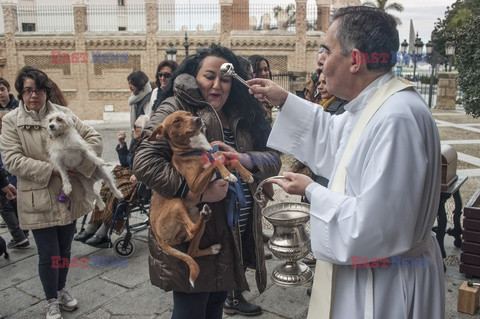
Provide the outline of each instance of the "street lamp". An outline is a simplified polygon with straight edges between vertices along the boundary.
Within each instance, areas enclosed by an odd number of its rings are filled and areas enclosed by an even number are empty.
[[[171,42],[170,41],[169,46],[166,50],[167,55],[167,59],[170,60],[176,61],[176,56],[177,50],[173,47],[173,43]]]
[[[450,72],[452,67],[453,61],[453,57],[455,53],[455,47],[454,42],[448,41],[445,44],[446,55],[449,57],[449,64],[450,62],[449,68],[449,72]]]
[[[430,39],[426,45],[425,44],[427,53],[428,59],[432,69],[430,79],[429,97],[428,104],[429,108],[431,108],[432,104],[433,89],[434,75],[436,67],[436,59],[434,55],[433,49],[434,45],[432,41]]]
[[[404,40],[401,44],[401,50],[402,56],[402,60],[404,60],[404,56],[407,52],[408,45],[409,45],[407,41],[406,40],[405,38]]]
[[[418,32],[417,31],[417,36],[415,40],[414,47],[415,47],[414,52],[414,64],[413,77],[413,81],[417,82],[416,81],[416,76],[415,78],[417,59],[418,61],[418,59],[422,53],[424,44],[418,36]]]
[[[187,31],[185,31],[185,40],[183,44],[183,45],[185,49],[186,58],[187,56],[188,58],[189,53],[188,55],[188,49],[190,45],[189,44],[188,40]]]

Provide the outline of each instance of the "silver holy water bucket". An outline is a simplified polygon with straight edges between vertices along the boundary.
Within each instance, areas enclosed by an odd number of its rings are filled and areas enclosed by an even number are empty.
[[[291,202],[275,203],[264,207],[265,199],[262,186],[273,179],[286,179],[282,176],[275,176],[262,181],[258,186],[254,196],[255,200],[263,207],[262,212],[263,216],[273,225],[274,232],[268,243],[268,247],[274,256],[286,262],[275,267],[272,273],[272,280],[277,284],[281,286],[297,286],[305,284],[312,280],[313,274],[310,268],[299,260],[306,256],[310,250],[310,239],[305,227],[309,219],[309,213],[310,205],[302,202]]]

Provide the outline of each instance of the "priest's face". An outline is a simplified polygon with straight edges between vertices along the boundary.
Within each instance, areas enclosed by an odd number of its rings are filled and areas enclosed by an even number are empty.
[[[340,45],[336,38],[335,34],[339,23],[336,19],[327,31],[324,43],[322,45],[323,51],[320,55],[318,63],[322,65],[322,72],[325,76],[327,84],[325,85],[328,92],[336,96],[344,99],[351,100],[349,94],[351,75],[349,69],[350,68],[351,56],[344,56]]]

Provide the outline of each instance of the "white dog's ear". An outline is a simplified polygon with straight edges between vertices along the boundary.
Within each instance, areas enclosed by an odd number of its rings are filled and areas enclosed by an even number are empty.
[[[67,115],[65,116],[68,126],[73,127],[75,126],[75,124],[74,120],[72,116]]]
[[[164,128],[163,124],[159,124],[154,130],[148,139],[148,141],[154,141],[159,140],[163,137],[166,137],[167,135],[165,131],[164,132]]]

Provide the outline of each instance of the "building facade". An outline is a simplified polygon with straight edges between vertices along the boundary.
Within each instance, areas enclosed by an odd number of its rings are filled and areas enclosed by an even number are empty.
[[[359,4],[359,0],[317,0],[313,3],[306,0],[290,1],[296,6],[294,11],[281,10],[275,17],[272,11],[255,16],[255,7],[247,0],[220,0],[210,5],[185,3],[184,7],[172,0],[131,0],[126,5],[124,0],[109,0],[110,4],[96,4],[83,0],[74,0],[70,3],[54,6],[55,0],[47,0],[53,5],[38,5],[39,0],[2,0],[2,11],[3,24],[0,28],[0,74],[12,83],[19,69],[26,65],[35,66],[45,71],[63,90],[69,101],[69,106],[81,119],[96,120],[115,120],[116,116],[129,111],[128,98],[130,94],[126,78],[133,70],[143,70],[153,83],[157,64],[167,57],[166,50],[170,47],[176,48],[176,59],[179,63],[186,57],[187,49],[191,55],[195,50],[215,43],[229,47],[237,54],[243,56],[262,54],[269,59],[273,73],[289,74],[290,83],[281,85],[292,91],[301,87],[307,75],[314,69],[318,49],[321,44],[333,9],[346,5]],[[179,10],[195,12],[198,16],[178,14]]]

